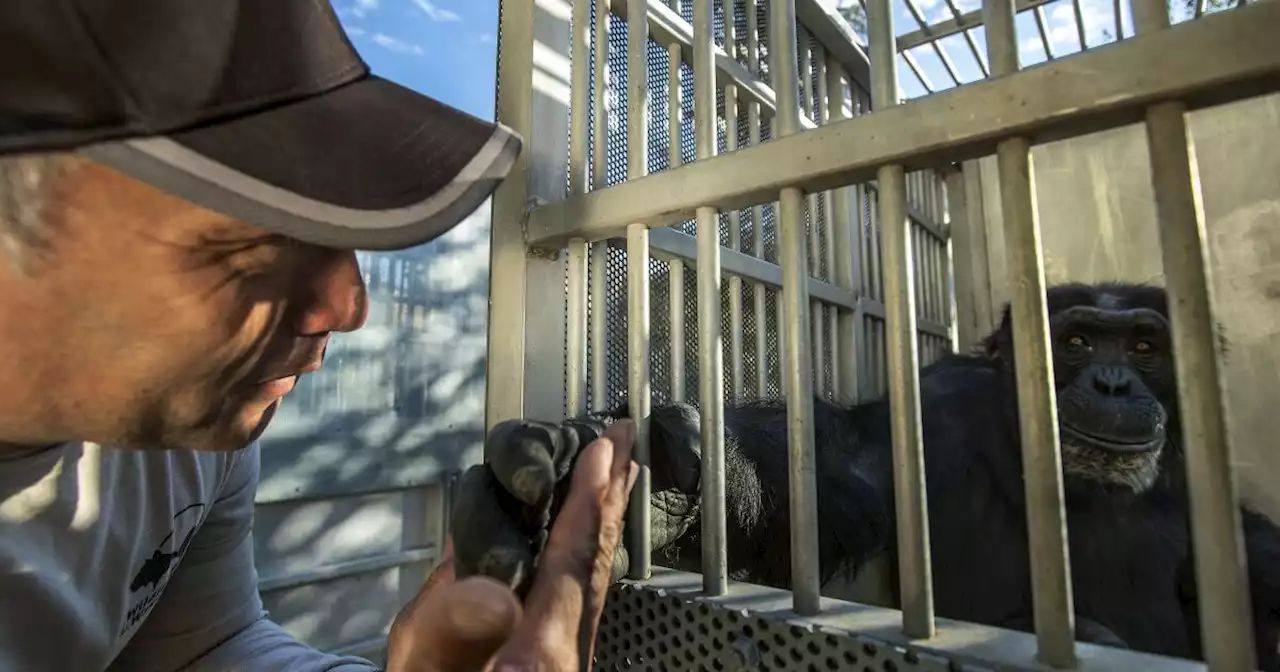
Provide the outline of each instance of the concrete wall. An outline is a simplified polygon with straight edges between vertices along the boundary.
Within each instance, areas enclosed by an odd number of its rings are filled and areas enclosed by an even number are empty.
[[[1280,397],[1280,94],[1190,113],[1189,124],[1197,155],[1212,262],[1211,270],[1219,319],[1230,342],[1225,371],[1229,420],[1243,496],[1280,521],[1280,456],[1274,437],[1280,436],[1280,415],[1273,410]],[[1047,282],[1124,280],[1163,284],[1163,270],[1156,227],[1145,132],[1140,124],[1034,148],[1033,158]],[[989,222],[985,239],[989,268],[990,312],[977,311],[988,328],[1009,296],[995,159],[989,156],[971,165],[980,165],[980,184],[968,191],[981,193],[980,204],[968,204],[970,214],[979,206]]]

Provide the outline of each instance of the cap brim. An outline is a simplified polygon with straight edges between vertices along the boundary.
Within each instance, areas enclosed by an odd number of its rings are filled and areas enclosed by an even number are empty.
[[[314,97],[220,123],[163,136],[102,143],[81,148],[79,153],[197,204],[269,230],[314,244],[345,249],[392,250],[423,244],[451,229],[482,204],[511,170],[523,141],[507,127],[481,120],[394,83],[370,76]]]

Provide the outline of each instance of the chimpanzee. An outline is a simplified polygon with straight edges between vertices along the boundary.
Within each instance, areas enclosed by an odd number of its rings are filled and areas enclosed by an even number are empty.
[[[1201,658],[1189,522],[1189,505],[1166,296],[1161,288],[1128,284],[1053,286],[1046,295],[1050,322],[1078,640],[1185,658]],[[950,355],[920,371],[920,388],[936,610],[939,616],[1026,631],[1033,630],[1030,572],[1010,315],[1007,306],[1000,326],[973,355]],[[578,449],[626,409],[555,425],[526,421],[502,423],[485,444],[488,463],[468,472],[453,521],[459,573],[481,572],[524,586],[559,497],[552,494],[553,482],[564,483]],[[889,402],[880,400],[848,408],[818,400],[815,408],[821,580],[851,580],[871,557],[895,551]],[[786,588],[790,582],[786,403],[775,399],[725,408],[728,557],[732,579]],[[654,408],[651,421],[653,546],[672,563],[697,565],[698,551],[699,432],[697,411],[685,404]],[[1242,510],[1259,668],[1280,671],[1280,528],[1257,512]],[[619,552],[615,574],[625,571],[625,552]]]

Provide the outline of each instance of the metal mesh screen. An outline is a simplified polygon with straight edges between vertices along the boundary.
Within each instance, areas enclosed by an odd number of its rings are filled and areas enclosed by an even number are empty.
[[[671,339],[684,338],[684,400],[698,404],[697,268],[684,268],[682,288],[670,287],[670,262],[655,250],[650,265],[651,380],[654,404],[672,401]],[[647,168],[652,172],[670,170],[673,141],[683,164],[696,160],[693,71],[687,63],[680,66],[680,113],[678,137],[670,137],[669,56],[666,47],[650,41],[646,52],[650,96],[647,107]],[[604,274],[604,305],[589,304],[588,312],[604,311],[604,390],[587,389],[594,405],[614,406],[627,396],[627,296],[625,240],[611,241],[602,268],[591,262],[587,281]],[[626,181],[628,144],[627,58],[628,40],[626,21],[610,15],[604,101],[609,127],[606,134],[604,187]],[[781,396],[778,309],[779,291],[766,290],[764,357],[756,355],[756,311],[752,281],[742,282],[742,392],[745,399],[761,396],[756,381],[762,365],[767,379],[763,397]],[[752,208],[738,212],[738,251],[776,264],[779,256],[775,206],[771,203],[759,207],[759,223]],[[878,224],[872,216],[874,189],[867,189],[858,206],[862,244],[861,295],[872,301],[881,301]],[[806,241],[811,276],[830,283],[834,278],[827,247],[832,244],[828,220],[829,196],[821,193],[805,206],[805,227],[809,237],[820,231],[816,241]],[[725,48],[726,7],[731,7],[735,38],[728,51],[749,70],[746,9],[741,2],[717,2],[714,25],[716,43]],[[795,92],[807,117],[820,119],[819,78],[820,45],[805,33],[798,43],[798,57],[809,57],[810,80]],[[827,327],[836,315],[831,306],[817,306],[824,330],[821,349],[812,354],[819,359],[822,379],[816,387],[834,397],[836,346]],[[722,334],[726,399],[733,399],[729,281],[722,282]],[[757,3],[759,77],[768,83],[768,0]],[[717,151],[728,152],[724,91],[717,94]],[[876,333],[875,318],[867,315],[861,349],[883,350],[882,330]],[[749,146],[748,104],[740,103],[737,110],[737,143],[739,148]],[[864,113],[869,95],[857,82],[852,84],[847,100],[854,114]],[[720,213],[718,225],[720,244],[731,248],[731,214]],[[874,372],[883,367],[881,354],[862,352],[860,371]],[[672,291],[683,316],[683,334],[671,334]],[[858,385],[865,394],[883,390],[883,372]],[[695,236],[696,223],[692,219],[671,228]],[[760,129],[761,143],[771,140],[770,124],[766,119]],[[693,3],[680,3],[684,20],[692,22]],[[760,230],[761,253],[757,256],[754,242],[757,226]],[[917,200],[912,205],[921,212],[928,208]],[[595,379],[588,362],[588,382]],[[594,355],[588,343],[588,359]]]
[[[611,590],[596,643],[595,670],[642,670],[646,671],[683,670],[835,671],[860,672],[947,672],[961,668],[940,657],[907,649],[870,638],[789,623],[778,617],[752,613],[624,584]]]

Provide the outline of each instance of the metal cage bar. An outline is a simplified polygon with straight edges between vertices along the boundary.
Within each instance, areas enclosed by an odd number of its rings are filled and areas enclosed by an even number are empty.
[[[1013,136],[996,145],[1000,195],[1004,220],[1009,272],[1012,279],[1011,308],[1030,554],[1034,619],[1041,659],[1050,666],[1066,668],[1075,666],[1074,617],[1051,348],[1049,341],[1044,272],[1029,141],[1024,136]],[[995,77],[1011,75],[1019,70],[1012,0],[986,0],[984,6],[988,49],[992,72]]]
[[[594,103],[591,185],[592,190],[603,188],[607,183],[608,114],[606,105],[609,21],[609,0],[596,0],[593,31],[593,88],[592,99]],[[608,244],[605,240],[592,243],[589,269],[596,269],[589,273],[590,295],[590,368],[592,396],[591,407],[594,412],[604,411],[606,402],[606,312],[605,308],[606,278],[603,271],[607,263]]]
[[[831,266],[834,282],[839,286],[850,291],[862,290],[860,262],[862,258],[862,211],[861,190],[856,187],[842,187],[831,191],[832,214],[830,227],[833,233],[832,245],[834,260]],[[838,333],[833,351],[836,361],[835,369],[839,371],[838,384],[835,391],[842,402],[851,403],[859,398],[859,368],[857,364],[861,341],[859,328],[863,317],[857,310],[837,310],[836,318]],[[829,121],[838,121],[853,115],[844,103],[846,80],[841,69],[828,57],[827,70],[827,101]]]
[[[811,365],[809,326],[803,192],[797,186],[780,189],[777,212],[779,259],[783,277],[779,330],[785,361],[782,372],[788,409],[789,493],[791,541],[791,568],[794,611],[802,615],[813,615],[819,612],[819,571],[812,378],[806,374]],[[795,93],[798,88],[797,38],[794,0],[771,0],[769,7],[769,39],[770,73],[777,91],[786,92],[777,99],[777,113],[774,118],[774,138],[784,138],[801,131],[799,102]]]
[[[1179,408],[1183,434],[1187,481],[1191,503],[1190,522],[1204,658],[1213,672],[1242,672],[1256,669],[1252,612],[1231,443],[1223,403],[1223,376],[1220,366],[1208,245],[1194,144],[1185,120],[1186,105],[1176,101],[1165,101],[1147,108],[1145,123],[1175,358]],[[1169,30],[1169,17],[1163,0],[1133,0],[1134,28],[1138,36]]]
[[[673,402],[685,401],[685,345],[683,337],[676,339],[675,335],[683,335],[685,326],[684,319],[685,302],[684,261],[679,258],[668,261],[668,286],[670,333],[668,344],[670,357],[669,366],[670,397]],[[669,142],[668,161],[669,169],[675,169],[682,164],[681,130],[682,112],[681,49],[679,43],[672,43],[668,48],[668,134]],[[673,2],[673,9],[679,11],[679,1]]]
[[[575,0],[572,7],[571,40],[571,74],[569,150],[569,192],[573,195],[584,195],[590,190],[591,153],[591,137],[588,131],[593,111],[591,92],[591,52],[595,36],[594,25],[591,19],[591,0]],[[575,238],[568,243],[566,353],[566,410],[569,417],[581,415],[586,410],[588,305],[588,242],[583,238]]]
[[[919,400],[917,337],[913,271],[910,256],[911,225],[907,217],[905,173],[902,164],[886,164],[877,172],[878,208],[883,230],[886,328],[889,334],[886,345],[889,374],[889,394],[894,457],[894,484],[900,589],[904,632],[911,638],[930,638],[934,632],[934,614],[928,530],[928,507],[926,494]],[[893,20],[888,0],[870,0],[868,22],[872,56],[872,96],[873,114],[898,104],[896,61],[892,50]]]
[[[766,287],[756,282],[752,287],[755,328],[756,396],[762,398],[767,395],[769,382],[769,364],[766,352],[768,335],[767,330],[768,321]],[[747,59],[750,72],[755,76],[760,76],[759,33],[757,0],[744,0],[747,29]],[[757,258],[764,259],[764,207],[754,204],[750,209],[752,224],[752,253]],[[761,143],[761,105],[753,101],[748,104],[747,114],[749,146],[755,146]]]
[[[495,194],[492,291],[495,295],[491,324],[490,365],[489,422],[543,405],[537,392],[563,384],[554,402],[582,402],[584,340],[590,339],[592,405],[599,407],[605,395],[604,360],[606,326],[603,320],[605,302],[621,301],[600,278],[609,252],[604,240],[625,234],[627,253],[628,386],[634,417],[643,422],[649,416],[649,275],[662,272],[649,264],[650,250],[660,259],[672,261],[682,277],[668,277],[674,287],[683,287],[684,264],[697,264],[700,303],[720,307],[720,294],[705,288],[713,284],[718,290],[723,274],[733,283],[751,281],[760,307],[753,317],[767,326],[766,283],[754,279],[767,276],[784,290],[776,303],[778,335],[784,353],[781,372],[788,394],[789,451],[792,462],[790,503],[793,522],[793,584],[797,591],[791,595],[775,594],[747,608],[762,610],[746,618],[775,618],[780,611],[770,608],[789,598],[793,609],[779,618],[792,624],[817,624],[855,634],[848,640],[882,648],[861,661],[867,664],[907,652],[928,669],[940,662],[938,656],[962,664],[994,665],[1004,669],[1038,669],[1029,657],[1034,640],[1018,633],[998,633],[980,626],[958,628],[942,619],[930,620],[936,628],[928,641],[914,640],[906,617],[876,610],[861,610],[855,615],[827,608],[827,600],[818,600],[816,544],[805,544],[802,537],[816,533],[815,510],[804,511],[812,501],[813,436],[811,391],[803,388],[804,357],[823,358],[823,349],[805,329],[822,330],[824,317],[803,315],[815,298],[823,301],[816,313],[831,310],[840,329],[857,335],[868,347],[843,356],[837,342],[831,342],[835,369],[831,374],[831,390],[859,389],[847,368],[878,393],[903,381],[902,367],[878,362],[879,352],[910,344],[917,359],[931,360],[945,350],[958,325],[946,271],[950,264],[950,218],[956,214],[950,195],[962,205],[969,185],[967,179],[949,192],[929,169],[943,161],[973,158],[996,148],[1002,162],[1001,189],[1006,215],[1019,223],[1035,244],[1035,205],[1027,150],[1032,142],[1070,136],[1139,119],[1145,122],[1152,147],[1153,183],[1161,216],[1172,211],[1174,223],[1161,233],[1167,269],[1180,260],[1185,269],[1180,290],[1170,278],[1171,302],[1178,296],[1191,307],[1172,319],[1190,345],[1178,345],[1179,351],[1199,349],[1200,361],[1189,365],[1194,372],[1179,371],[1185,384],[1197,379],[1200,389],[1181,392],[1201,408],[1200,429],[1211,434],[1221,428],[1219,448],[1198,456],[1205,461],[1198,503],[1193,482],[1193,527],[1211,530],[1219,542],[1210,560],[1200,559],[1207,543],[1199,536],[1195,539],[1202,594],[1231,593],[1231,582],[1240,579],[1242,566],[1230,567],[1243,551],[1238,546],[1238,529],[1222,522],[1235,514],[1225,429],[1221,427],[1220,389],[1202,382],[1218,375],[1212,338],[1191,325],[1212,325],[1212,305],[1203,271],[1204,253],[1202,223],[1198,220],[1193,147],[1186,143],[1184,110],[1242,96],[1280,70],[1280,56],[1271,50],[1273,37],[1266,28],[1280,19],[1280,12],[1272,3],[1261,3],[1199,25],[1180,26],[1176,31],[1153,25],[1134,7],[1138,38],[1104,51],[1062,58],[1030,71],[1019,71],[1014,57],[1012,69],[995,68],[1000,45],[991,45],[995,79],[904,105],[882,103],[884,91],[877,91],[877,113],[858,119],[845,119],[843,82],[822,42],[811,46],[804,62],[816,59],[806,77],[805,108],[812,110],[814,124],[806,124],[798,115],[799,102],[787,93],[800,90],[797,70],[777,66],[796,55],[794,3],[771,7],[770,80],[781,96],[775,101],[754,94],[761,90],[729,73],[735,67],[749,75],[760,53],[756,35],[747,35],[748,66],[726,64],[724,59],[736,56],[737,35],[726,30],[725,51],[714,47],[712,0],[703,8],[702,21],[667,26],[700,38],[677,47],[660,39],[679,74],[681,58],[694,61],[695,85],[701,72],[715,71],[725,93],[726,153],[714,159],[716,83],[709,88],[711,103],[706,105],[707,92],[699,87],[695,109],[697,134],[705,141],[710,117],[711,152],[700,151],[696,162],[644,177],[648,155],[644,131],[647,127],[645,92],[646,51],[651,45],[647,32],[674,13],[634,0],[611,9],[596,0],[595,109],[558,118],[551,109],[560,102],[530,101],[535,97],[524,77],[532,78],[532,53],[535,42],[559,50],[558,39],[573,46],[573,67],[581,69],[582,9],[573,6],[574,31],[547,32],[546,24],[569,19],[567,11],[548,20],[522,3],[504,3],[499,118],[527,136],[538,151],[525,151],[511,179]],[[644,34],[644,40],[628,39],[628,183],[604,189],[604,147],[608,134],[604,108],[604,32],[610,11],[627,14],[629,35]],[[1054,665],[1061,663],[1045,643],[1047,629],[1053,643],[1071,639],[1071,630],[1061,628],[1064,613],[1070,626],[1069,583],[1066,610],[1053,609],[1054,581],[1045,582],[1039,560],[1033,560],[1037,627],[1042,661]],[[1211,669],[1247,669],[1238,651],[1251,649],[1222,636],[1233,628],[1226,606],[1235,598],[1228,594],[1215,605],[1201,604],[1205,642],[1218,641],[1224,653],[1208,654]],[[1192,669],[1181,662],[1081,645],[1077,647],[1090,669]],[[633,555],[632,576],[648,576],[649,559],[648,523],[633,504],[629,515],[627,544]],[[732,213],[743,207],[752,207],[751,255],[744,253],[741,229],[732,221],[727,251],[719,246],[716,211]],[[781,239],[780,268],[765,260],[764,217],[760,204],[779,197],[777,210]],[[704,603],[711,606],[706,618],[723,617],[730,623],[753,591],[749,589],[711,597],[703,586]],[[557,306],[548,317],[527,311],[533,291],[544,291],[551,282],[564,283],[568,296],[563,313]],[[723,353],[706,335],[722,333],[719,320],[699,324],[699,379],[707,386],[704,352]],[[675,575],[663,570],[654,574],[655,583],[629,589],[644,594],[690,595],[670,580]],[[1022,250],[1023,272],[1027,262],[1040,266],[1038,247],[1010,233],[1007,243]],[[532,359],[544,352],[548,334],[567,357],[535,367]],[[1029,528],[1048,511],[1037,498],[1035,484],[1027,483],[1029,510]],[[737,106],[745,105],[750,147],[737,149]],[[698,217],[697,238],[675,231],[649,230]],[[805,190],[818,196],[809,211],[812,238],[806,251],[803,224]],[[896,303],[904,302],[917,328],[904,331],[892,315]],[[768,358],[756,357],[757,388],[768,391]],[[761,116],[774,116],[773,142],[759,143]],[[902,172],[873,184],[845,187],[875,177],[886,165],[901,167]],[[582,105],[584,87],[578,72],[571,75],[573,106]],[[569,143],[540,137],[548,129],[569,127]],[[1214,562],[1225,567],[1229,578],[1206,585]],[[699,393],[701,406],[725,393],[723,384]],[[591,149],[591,191],[578,176],[584,170],[586,150]],[[593,144],[583,144],[583,119],[595,119]],[[885,618],[903,618],[905,639],[885,626]],[[768,343],[768,329],[756,330],[758,353],[762,355]],[[1014,327],[1020,353],[1025,347],[1027,324]],[[1048,82],[1057,82],[1054,97],[1034,96]],[[980,632],[1001,644],[973,644],[972,634]],[[1000,115],[983,114],[995,99],[1005,101]],[[587,241],[592,241],[590,273],[582,273]],[[755,0],[745,0],[748,24],[755,22]],[[527,247],[570,250],[558,258]],[[724,0],[726,22],[733,22],[733,0]],[[711,250],[722,257],[720,267],[705,262]],[[811,577],[812,605],[805,605],[806,579]],[[1234,47],[1228,54],[1208,47],[1229,43]],[[553,321],[560,323],[562,333],[542,330]],[[638,448],[647,447],[648,428],[645,424]],[[882,260],[875,250],[883,243],[890,258]],[[878,10],[887,17],[887,0],[877,0]],[[886,634],[883,640],[865,636],[873,629]],[[737,332],[730,295],[730,330]],[[1033,559],[1038,546],[1054,546],[1031,539]],[[1052,551],[1065,556],[1065,538]],[[671,329],[673,344],[680,339],[681,329]],[[1031,465],[1027,466],[1045,476],[1044,464]],[[591,327],[577,327],[586,312]],[[527,237],[518,224],[527,215]],[[522,383],[515,389],[501,386],[513,380]],[[849,82],[857,109],[857,85]],[[516,312],[500,315],[497,304]],[[859,355],[867,358],[861,367],[853,366]],[[1022,408],[1024,422],[1036,414]],[[1072,84],[1083,86],[1083,93],[1071,92]],[[560,202],[566,183],[572,192]],[[541,7],[551,0],[535,0],[534,7]],[[1150,66],[1135,75],[1134,65]],[[1069,566],[1063,563],[1062,574],[1069,578]],[[811,276],[805,268],[806,261],[814,265]],[[899,283],[905,266],[907,285]],[[1015,302],[1014,311],[1029,314]],[[678,254],[665,254],[665,250],[678,248]],[[857,200],[841,209],[841,201]],[[677,152],[680,135],[673,134]],[[1001,18],[987,25],[999,27]],[[506,290],[520,290],[509,298]],[[815,379],[823,373],[815,366]],[[847,151],[855,143],[858,152]],[[648,457],[637,451],[643,463]],[[1012,10],[1007,21],[1012,29]]]
[[[811,351],[812,392],[820,396],[825,395],[825,383],[823,354],[825,350],[825,328],[823,324],[823,306],[819,300],[811,300],[809,304]],[[799,43],[799,93],[802,104],[801,113],[803,117],[816,120],[814,105],[812,55],[812,41],[807,32],[797,25],[797,39]],[[808,276],[821,278],[821,243],[818,208],[819,196],[818,192],[810,192],[805,196],[804,209],[808,225],[806,234],[808,246]]]
[[[651,400],[650,353],[649,229],[644,223],[634,223],[627,227],[627,266],[628,396],[631,416],[636,428],[633,456],[640,468],[631,494],[626,529],[630,579],[646,579],[651,574],[651,520],[650,511],[651,475],[649,469],[649,430]],[[634,0],[628,5],[627,30],[628,135],[627,139],[628,179],[635,180],[647,174],[648,88],[647,65],[648,25],[646,4]]]
[[[700,436],[701,444],[701,565],[704,593],[713,596],[727,593],[727,534],[725,506],[724,422],[724,376],[722,355],[720,243],[718,225],[719,212],[714,208],[698,208],[697,213],[697,284]],[[717,147],[716,72],[714,64],[714,0],[694,0],[694,91],[695,135],[698,160],[714,157]]]

